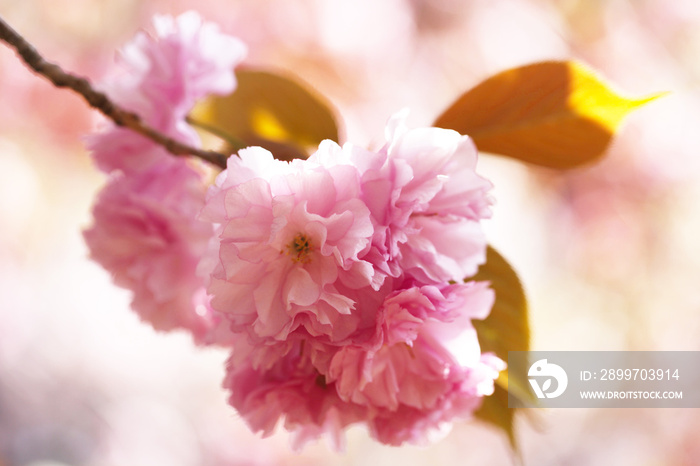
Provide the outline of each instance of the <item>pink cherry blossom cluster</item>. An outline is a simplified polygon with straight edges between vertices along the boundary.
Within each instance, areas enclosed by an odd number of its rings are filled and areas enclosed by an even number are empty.
[[[133,309],[158,330],[189,329],[200,344],[218,344],[231,350],[224,386],[230,391],[230,402],[253,429],[269,435],[282,420],[300,445],[327,432],[339,444],[345,427],[364,422],[373,437],[389,445],[424,441],[429,433],[461,418],[470,418],[485,396],[493,392],[495,379],[505,363],[492,354],[482,354],[472,320],[486,318],[495,298],[487,283],[467,281],[485,259],[486,242],[479,222],[490,215],[490,183],[476,174],[477,151],[468,137],[440,128],[406,129],[402,113],[389,120],[384,147],[376,151],[324,141],[309,159],[283,162],[261,147],[250,147],[229,158],[227,167],[208,188],[204,176],[188,161],[170,156],[143,137],[110,126],[89,141],[97,165],[112,175],[94,206],[94,225],[84,233],[93,258],[113,274],[115,283],[134,292]],[[155,37],[142,34],[123,51],[123,71],[108,84],[116,99],[136,111],[159,130],[192,144],[198,144],[197,136],[184,120],[197,99],[212,93],[230,93],[235,87],[233,68],[245,55],[245,47],[190,12],[177,18],[157,18]]]
[[[220,318],[208,309],[204,278],[196,275],[197,265],[213,232],[213,226],[196,219],[204,205],[207,183],[203,172],[184,159],[174,157],[161,147],[142,136],[127,129],[110,125],[88,139],[88,145],[97,166],[110,175],[109,182],[99,195],[93,210],[94,225],[83,233],[92,257],[113,275],[115,283],[134,292],[132,308],[145,320],[161,331],[182,328],[191,330],[197,342],[207,343],[216,338]],[[232,69],[245,57],[247,47],[239,40],[222,34],[215,25],[204,23],[196,13],[189,12],[175,18],[160,15],[154,19],[155,37],[141,32],[119,55],[119,69],[106,82],[108,94],[117,102],[140,115],[153,128],[189,144],[199,145],[199,137],[185,118],[198,99],[213,93],[224,94],[232,92],[237,85]]]

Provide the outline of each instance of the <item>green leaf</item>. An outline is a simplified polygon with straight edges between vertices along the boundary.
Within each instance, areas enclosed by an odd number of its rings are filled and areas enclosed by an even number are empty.
[[[484,321],[472,321],[477,331],[482,352],[493,352],[503,360],[508,361],[508,351],[528,351],[530,337],[526,297],[520,281],[516,273],[507,261],[490,245],[487,250],[487,260],[479,269],[476,275],[467,280],[488,281],[495,293],[496,299],[490,314]],[[504,430],[515,448],[515,440],[513,428],[514,409],[508,407],[508,389],[520,405],[533,403],[528,386],[527,375],[524,371],[512,373],[507,370],[502,372],[496,382],[496,389],[494,394],[486,398],[477,414],[479,418]]]
[[[272,152],[278,159],[307,158],[309,149],[316,148],[323,139],[338,141],[338,128],[331,106],[307,85],[294,78],[266,71],[242,70],[237,72],[238,86],[234,92],[226,96],[214,96],[206,99],[197,105],[188,118],[191,124],[216,135],[228,142],[230,150],[236,151],[246,146],[255,145],[264,147]]]
[[[435,121],[435,126],[452,129],[472,137],[479,150],[510,157],[538,165],[560,169],[571,168],[594,161],[603,155],[625,116],[633,110],[662,95],[658,94],[639,99],[626,98],[614,92],[592,71],[580,63],[569,61],[552,61],[538,63],[507,70],[489,78],[464,94]]]

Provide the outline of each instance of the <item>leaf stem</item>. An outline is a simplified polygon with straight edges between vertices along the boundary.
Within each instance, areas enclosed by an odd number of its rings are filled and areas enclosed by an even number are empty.
[[[0,16],[0,39],[13,48],[24,63],[38,74],[46,78],[58,88],[68,88],[81,95],[91,107],[95,108],[119,126],[126,127],[150,139],[154,142],[164,147],[167,151],[176,156],[192,155],[212,164],[225,168],[227,156],[221,153],[191,147],[165,135],[143,122],[137,114],[124,110],[110,100],[107,95],[95,89],[87,79],[67,72],[57,65],[45,60],[32,45],[11,27]]]
[[[195,119],[188,115],[185,120],[189,124],[213,135],[221,139],[230,146],[231,152],[235,153],[248,146],[241,140],[219,129],[214,126]]]

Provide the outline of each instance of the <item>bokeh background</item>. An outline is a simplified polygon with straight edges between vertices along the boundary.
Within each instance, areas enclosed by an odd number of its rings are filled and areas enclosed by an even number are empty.
[[[402,107],[411,107],[410,126],[427,125],[464,90],[503,69],[540,60],[577,58],[586,62],[633,97],[668,90],[671,94],[631,114],[603,163],[565,173],[534,169],[509,160],[483,155],[480,170],[495,182],[496,213],[486,226],[490,240],[518,269],[529,295],[534,350],[700,350],[700,3],[695,0],[196,0],[0,0],[0,14],[46,55],[66,68],[98,81],[113,62],[115,51],[156,13],[176,14],[193,8],[250,44],[248,64],[294,71],[331,100],[345,121],[345,138],[366,146],[381,143],[386,119]],[[459,464],[510,465],[515,461],[504,434],[478,422],[457,424],[445,438],[427,447],[386,447],[373,442],[361,427],[348,431],[346,453],[337,455],[323,440],[294,455],[284,431],[264,441],[251,434],[229,406],[221,386],[225,352],[194,347],[186,334],[156,334],[128,309],[129,293],[112,286],[108,274],[88,259],[80,231],[89,224],[91,200],[105,180],[91,165],[81,140],[100,120],[77,96],[56,89],[27,71],[7,47],[0,46],[0,466],[50,466]],[[517,419],[517,435],[524,465],[700,465],[700,417],[695,409],[562,409],[529,413]]]

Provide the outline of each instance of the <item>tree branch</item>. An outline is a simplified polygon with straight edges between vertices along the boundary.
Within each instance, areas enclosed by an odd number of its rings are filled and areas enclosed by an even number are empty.
[[[126,127],[150,139],[163,147],[172,154],[178,156],[191,155],[223,168],[226,168],[226,156],[222,153],[195,148],[182,143],[161,133],[143,122],[137,114],[124,110],[109,99],[106,94],[94,89],[87,79],[64,71],[57,65],[46,61],[31,44],[12,28],[0,16],[0,39],[11,46],[26,65],[37,73],[50,81],[57,87],[66,87],[81,95],[91,107],[95,108],[119,126]]]

